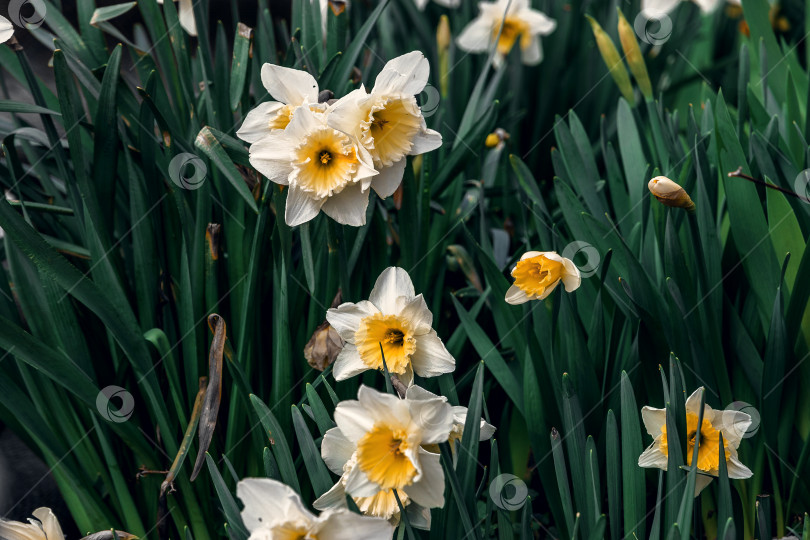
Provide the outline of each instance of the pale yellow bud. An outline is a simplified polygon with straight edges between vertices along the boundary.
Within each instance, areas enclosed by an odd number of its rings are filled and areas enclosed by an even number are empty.
[[[637,82],[642,95],[647,99],[652,99],[653,94],[652,87],[644,59],[639,46],[634,29],[626,19],[621,10],[617,7],[619,19],[618,26],[618,32],[627,63],[633,75]]]
[[[678,184],[664,176],[658,176],[650,180],[648,184],[649,191],[658,201],[667,206],[679,208],[683,208],[689,212],[695,212],[695,205],[686,191]]]
[[[610,37],[602,28],[597,21],[588,15],[585,16],[591,24],[597,46],[604,61],[612,77],[619,88],[622,94],[632,107],[635,102],[632,87],[630,80],[629,74],[620,56],[616,47]]]
[[[447,15],[442,15],[439,20],[439,24],[437,28],[436,38],[438,51],[439,65],[439,83],[441,95],[444,99],[448,96],[449,86],[449,50],[452,42],[452,38],[449,21]]]

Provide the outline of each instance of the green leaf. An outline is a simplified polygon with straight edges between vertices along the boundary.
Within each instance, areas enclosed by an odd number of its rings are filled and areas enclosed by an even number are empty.
[[[316,495],[320,496],[327,492],[333,485],[328,469],[323,461],[310,432],[300,411],[296,406],[292,406],[292,412],[293,424],[302,454],[303,460],[311,482]]]
[[[210,127],[206,126],[199,133],[195,141],[195,146],[201,150],[222,173],[242,198],[255,213],[258,213],[258,208],[252,194],[248,188],[244,178],[224,149]]]
[[[21,113],[42,114],[59,116],[60,113],[47,108],[27,103],[8,100],[0,100],[0,112]]]
[[[336,67],[333,75],[328,83],[328,88],[334,91],[337,95],[341,95],[348,84],[350,80],[352,71],[356,62],[364,48],[369,35],[372,29],[390,1],[388,0],[383,0],[378,3],[376,8],[368,15],[364,23],[355,34],[351,43],[345,50]]]
[[[265,432],[265,436],[269,439],[279,470],[282,480],[296,491],[300,493],[300,487],[298,482],[297,475],[289,447],[280,425],[271,411],[259,397],[251,394],[250,398],[253,406],[258,415]]]
[[[638,458],[643,450],[639,417],[639,410],[636,403],[634,392],[627,373],[623,371],[621,375],[621,445],[624,523],[625,537],[637,535],[640,539],[645,533],[646,509],[646,489],[644,477],[644,470],[638,466]]]
[[[206,460],[219,501],[226,519],[232,532],[229,537],[239,540],[247,539],[249,535],[241,518],[239,508],[232,494],[231,494],[210,454],[206,453]]]

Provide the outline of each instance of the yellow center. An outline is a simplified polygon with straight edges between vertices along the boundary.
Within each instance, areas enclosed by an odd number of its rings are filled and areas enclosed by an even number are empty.
[[[370,497],[353,497],[360,511],[364,514],[388,519],[399,512],[399,506],[394,495],[394,490],[382,490]],[[404,491],[398,490],[397,494],[403,506],[407,506],[410,502],[409,498]]]
[[[563,263],[552,260],[543,255],[539,255],[518,262],[511,275],[515,278],[514,284],[529,296],[540,296],[549,288],[554,286],[561,278],[563,271]]]
[[[279,129],[285,129],[289,124],[293,117],[294,111],[298,106],[294,105],[283,105],[269,121],[268,126],[270,130]],[[325,111],[326,105],[318,103],[309,105],[310,110],[314,112],[321,112]]]
[[[368,123],[369,134],[373,140],[373,148],[370,150],[376,165],[389,166],[399,161],[410,152],[413,145],[413,139],[422,127],[420,110],[413,95],[403,97],[389,98],[373,106],[369,114]]]
[[[355,335],[355,343],[359,354],[363,362],[371,369],[383,369],[383,353],[386,366],[390,373],[401,374],[405,373],[410,363],[410,358],[416,347],[415,339],[407,322],[396,316],[378,313],[363,318]]]
[[[318,540],[316,535],[309,534],[307,529],[303,526],[290,523],[283,523],[273,529],[273,540]]]
[[[698,469],[708,472],[719,472],[719,431],[715,429],[709,420],[704,418],[701,425],[700,434],[700,442],[698,450]],[[688,412],[686,416],[687,422],[687,429],[688,445],[686,458],[688,466],[692,464],[692,459],[697,433],[698,415]],[[667,428],[665,423],[661,428],[662,434],[659,446],[663,454],[668,456]],[[729,460],[730,452],[724,440],[724,449],[725,459]]]
[[[349,138],[345,134],[325,126],[311,133],[295,151],[294,168],[296,172],[296,186],[320,198],[328,197],[341,191],[351,180],[358,167],[359,162],[356,151]]]
[[[493,26],[492,33],[492,40],[496,40],[500,29],[500,38],[498,39],[497,50],[499,54],[504,56],[508,55],[517,40],[520,39],[520,45],[522,49],[526,49],[531,42],[531,36],[528,23],[518,18],[507,16],[503,22],[503,27],[501,31],[501,20],[497,20]]]
[[[407,433],[403,430],[384,425],[375,425],[373,429],[367,433],[357,442],[357,464],[370,480],[380,486],[383,490],[400,489],[411,484],[417,471],[413,464],[405,453],[409,446],[407,440]]]

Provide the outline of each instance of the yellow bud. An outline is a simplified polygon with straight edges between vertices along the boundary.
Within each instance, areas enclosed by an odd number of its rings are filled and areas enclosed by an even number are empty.
[[[441,15],[436,34],[439,61],[440,87],[441,97],[446,98],[448,94],[448,87],[449,79],[448,75],[449,69],[449,49],[452,42],[452,38],[449,21],[447,15]]]
[[[596,42],[602,57],[612,77],[623,95],[630,105],[634,105],[634,98],[629,75],[615,46],[608,34],[604,31],[597,21],[588,15],[585,16],[591,24]]]
[[[618,32],[623,50],[625,54],[625,58],[643,96],[648,99],[652,99],[653,94],[652,87],[644,59],[642,54],[633,28],[626,19],[621,10],[617,7],[619,19],[618,26]]]
[[[683,208],[689,212],[695,212],[695,205],[686,191],[678,184],[664,176],[658,176],[650,180],[648,184],[648,188],[652,195],[660,202],[665,205],[670,207]]]
[[[485,146],[489,148],[493,148],[499,144],[501,140],[499,136],[498,135],[494,133],[490,133],[486,138],[485,142]]]

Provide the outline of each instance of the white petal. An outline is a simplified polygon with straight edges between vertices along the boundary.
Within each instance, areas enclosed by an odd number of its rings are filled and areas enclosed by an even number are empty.
[[[531,299],[533,299],[542,300],[548,297],[556,288],[559,284],[561,280],[559,280],[554,283],[546,288],[542,294]]]
[[[312,198],[304,191],[299,189],[294,186],[290,186],[287,198],[285,214],[285,220],[288,226],[296,226],[309,221],[316,217],[320,210],[323,202]]]
[[[700,407],[703,391],[703,387],[698,387],[687,399],[685,405],[686,411],[694,414],[699,416]],[[706,416],[705,413],[704,411],[704,416]]]
[[[326,315],[326,319],[329,323],[338,333],[343,340],[354,344],[354,334],[358,329],[363,318],[377,313],[378,311],[371,302],[365,300],[355,304],[350,302],[344,303],[335,308],[328,309]]]
[[[641,10],[644,15],[648,17],[666,15],[676,8],[680,0],[642,0],[641,5]]]
[[[439,454],[432,453],[425,450],[420,447],[418,452],[421,469],[421,476],[420,480],[411,485],[404,488],[404,490],[411,499],[418,504],[427,508],[440,507],[444,507],[444,473],[441,466]]]
[[[557,25],[556,21],[539,11],[531,9],[522,9],[518,16],[529,25],[529,30],[532,35],[539,34],[546,35],[552,33],[555,29]]]
[[[245,525],[250,532],[286,521],[311,522],[315,517],[304,508],[298,495],[292,488],[278,481],[267,478],[246,478],[237,483],[237,496],[244,505],[241,515]]]
[[[374,424],[374,420],[363,405],[358,400],[344,400],[339,403],[336,408],[334,414],[334,418],[344,437],[354,443],[358,442],[365,434],[373,428]]]
[[[248,112],[241,126],[236,134],[242,140],[249,143],[256,143],[270,132],[269,124],[271,120],[283,105],[275,101],[269,101],[260,104]]]
[[[553,252],[530,251],[525,253],[521,256],[520,261],[527,260],[525,259],[533,258],[544,254],[551,253],[555,253]]]
[[[430,129],[426,129],[417,133],[412,142],[413,145],[408,155],[417,155],[429,152],[441,147],[442,143],[442,135],[436,131]]]
[[[514,284],[513,283],[508,290],[505,297],[505,301],[509,304],[516,305],[522,304],[529,301],[530,299],[526,293]]]
[[[400,297],[398,300],[398,308],[401,317],[407,320],[416,335],[422,335],[428,333],[432,330],[432,321],[433,317],[421,293],[414,298]]]
[[[466,26],[456,40],[459,48],[468,52],[482,52],[487,51],[493,39],[492,33],[493,19],[486,17],[483,14]]]
[[[427,82],[430,71],[429,63],[421,51],[413,51],[387,62],[380,73],[376,78],[372,94],[393,94],[416,95],[422,92]]]
[[[581,276],[579,270],[571,259],[563,258],[564,271],[562,277],[562,281],[564,285],[566,292],[572,292],[581,286]]]
[[[323,460],[329,469],[334,473],[338,475],[342,475],[344,466],[351,458],[356,448],[354,444],[345,437],[339,428],[331,428],[324,434],[321,446],[321,452]]]
[[[740,462],[736,455],[732,454],[727,462],[727,467],[728,477],[732,479],[746,479],[752,477],[753,473],[750,469]]]
[[[321,115],[317,115],[311,110],[309,106],[299,106],[292,110],[292,118],[285,130],[291,140],[296,141],[297,146],[299,140],[305,138],[313,131],[323,126],[326,123]]]
[[[414,0],[414,2],[419,10],[423,11],[426,6],[428,2],[428,0]]]
[[[369,497],[374,495],[380,491],[380,487],[375,483],[369,480],[366,474],[358,467],[353,467],[347,474],[345,477],[345,491],[354,497]]]
[[[261,68],[261,81],[271,96],[282,103],[292,105],[300,105],[304,103],[317,103],[319,91],[317,81],[307,72],[266,63]]]
[[[662,453],[657,443],[654,443],[644,451],[640,456],[638,460],[638,466],[645,468],[658,468],[663,470],[667,470],[667,456]]]
[[[696,478],[695,489],[695,498],[699,495],[702,490],[710,484],[713,478],[707,475],[697,474]]]
[[[414,385],[407,389],[406,394],[406,399],[414,401],[423,400],[429,400],[437,398],[440,398],[447,402],[447,398],[443,396],[439,396],[419,386]],[[455,411],[458,407],[452,407],[453,411],[455,415]],[[461,408],[467,410],[463,407],[459,407]]]
[[[543,58],[543,54],[541,41],[538,36],[533,36],[526,48],[521,48],[521,60],[524,65],[533,66],[540,64]]]
[[[288,177],[292,170],[291,161],[290,142],[288,136],[282,131],[269,132],[257,142],[250,145],[250,162],[253,167],[273,182],[284,185],[289,183]]]
[[[421,432],[421,444],[438,444],[447,441],[451,430],[454,424],[454,420],[452,408],[443,397],[437,396],[433,398],[418,399],[414,400],[408,399],[409,407],[411,416],[420,428]]]
[[[431,516],[430,509],[424,507],[412,501],[405,509],[407,516],[412,527],[424,530],[430,530],[431,522]]]
[[[719,0],[694,0],[698,5],[703,13],[709,13],[715,10],[720,2]]]
[[[46,535],[48,540],[64,540],[64,535],[57,518],[49,508],[41,507],[32,512],[33,516],[41,522],[42,528]]]
[[[391,196],[396,190],[402,182],[405,167],[407,162],[407,158],[403,158],[389,167],[384,167],[379,170],[379,174],[372,179],[371,186],[380,198],[384,199]]]
[[[39,526],[32,523],[24,523],[13,521],[6,521],[0,517],[0,538],[11,540],[43,540],[43,536],[42,531]]]
[[[728,446],[737,449],[742,438],[744,438],[750,427],[752,422],[751,416],[741,411],[730,409],[720,411],[714,411],[714,418],[711,423],[714,427],[722,432],[724,439]]]
[[[662,434],[661,428],[666,424],[666,410],[653,408],[648,406],[644,406],[641,411],[642,420],[647,431],[652,437],[656,438]]]
[[[482,418],[481,420],[479,441],[483,441],[488,440],[493,436],[497,428],[487,422]]]
[[[350,378],[370,369],[362,360],[354,344],[350,343],[345,343],[343,348],[338,355],[333,364],[333,375],[336,381],[341,381]]]
[[[368,120],[369,111],[367,105],[369,96],[365,89],[362,87],[354,90],[331,105],[327,117],[327,124],[334,129],[356,136],[358,136],[360,128],[362,123]]]
[[[345,489],[343,484],[343,480],[341,478],[335,485],[313,502],[313,507],[322,511],[330,509],[343,508],[347,508]]]
[[[455,368],[455,360],[450,354],[437,334],[434,329],[428,333],[416,336],[416,348],[411,357],[411,362],[417,375],[424,377],[431,377],[453,372]]]
[[[197,30],[194,16],[192,0],[180,0],[178,10],[178,17],[181,27],[190,35],[197,36]]]
[[[366,410],[366,414],[370,416],[375,422],[378,421],[392,425],[407,426],[411,421],[411,415],[408,402],[388,393],[378,391],[363,384],[358,391],[358,400]]]
[[[384,270],[377,279],[373,288],[369,296],[369,300],[384,314],[392,314],[396,315],[396,301],[398,297],[403,296],[410,298],[415,296],[414,286],[408,274],[404,269],[397,267],[389,267]]]
[[[326,214],[339,223],[357,227],[365,225],[366,219],[366,212],[369,200],[369,190],[363,191],[361,183],[355,183],[347,186],[340,192],[329,197],[323,204],[322,209]]]
[[[9,40],[12,36],[14,32],[14,28],[12,23],[7,19],[1,16],[0,17],[0,43],[3,43]]]
[[[394,527],[386,519],[364,516],[345,510],[343,511],[333,511],[321,516],[321,524],[318,529],[316,537],[320,540],[389,540],[393,537]]]

